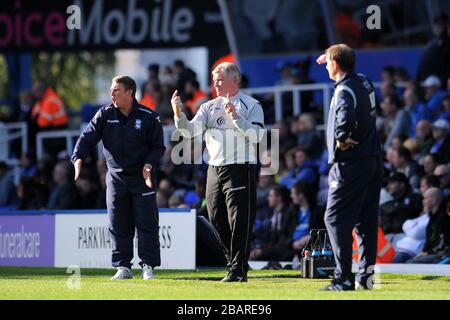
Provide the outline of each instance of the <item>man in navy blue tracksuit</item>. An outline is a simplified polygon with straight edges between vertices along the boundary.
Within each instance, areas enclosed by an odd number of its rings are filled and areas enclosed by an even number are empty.
[[[355,279],[351,271],[352,263],[352,231],[355,227],[358,245],[362,251],[359,266],[359,271],[356,277],[356,289],[371,289],[371,278],[376,260],[379,200],[383,169],[380,144],[375,124],[375,95],[373,85],[364,75],[354,73],[355,59],[355,52],[345,44],[332,45],[316,62],[325,64],[331,79],[335,81],[335,89],[329,111],[327,129],[327,144],[329,156],[329,162],[332,166],[329,173],[329,188],[327,206],[325,214],[325,222],[334,253],[336,266],[333,283],[322,289],[336,291],[355,290]]]
[[[76,144],[72,159],[75,169],[75,180],[79,177],[82,162],[89,154],[101,139],[104,147],[104,155],[107,163],[108,173],[106,177],[107,189],[106,201],[109,218],[109,230],[113,240],[112,265],[118,269],[112,280],[132,278],[131,267],[131,261],[133,257],[133,241],[136,228],[138,240],[138,253],[141,260],[143,279],[148,280],[153,278],[153,268],[160,265],[159,225],[158,210],[156,203],[155,177],[152,173],[152,169],[160,160],[165,150],[163,139],[163,131],[159,116],[154,112],[137,103],[135,98],[136,84],[134,80],[127,76],[119,76],[112,79],[111,93],[112,103],[100,109],[80,136]]]

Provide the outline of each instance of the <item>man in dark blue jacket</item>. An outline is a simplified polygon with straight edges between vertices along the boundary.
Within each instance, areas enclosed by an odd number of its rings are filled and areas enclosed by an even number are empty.
[[[133,241],[136,228],[138,239],[138,253],[141,260],[143,279],[148,280],[153,278],[153,268],[160,265],[159,225],[158,210],[156,203],[155,178],[152,174],[152,169],[160,160],[165,150],[163,139],[163,129],[158,115],[154,112],[137,103],[135,98],[136,84],[134,80],[127,76],[118,76],[112,79],[111,93],[112,103],[100,109],[80,136],[76,144],[72,159],[75,169],[75,181],[79,177],[83,159],[84,160],[101,139],[104,147],[104,155],[107,163],[108,173],[106,177],[107,187],[107,194],[106,199],[109,218],[109,229],[113,242],[112,265],[118,269],[112,280],[132,278],[131,267],[131,261],[133,257]]]
[[[375,123],[375,94],[371,82],[363,75],[354,73],[355,61],[355,52],[345,44],[337,44],[327,49],[325,54],[318,58],[317,63],[326,63],[326,67],[331,79],[335,81],[335,90],[331,103],[328,117],[327,132],[327,144],[329,156],[329,162],[332,166],[329,173],[329,188],[325,220],[326,226],[334,252],[336,267],[333,282],[322,290],[330,290],[339,291],[355,289],[355,280],[351,271],[352,263],[352,229],[356,229],[357,241],[361,251],[359,269],[356,279],[356,289],[371,289],[371,279],[376,259],[379,200],[383,168],[381,158],[381,150]]]

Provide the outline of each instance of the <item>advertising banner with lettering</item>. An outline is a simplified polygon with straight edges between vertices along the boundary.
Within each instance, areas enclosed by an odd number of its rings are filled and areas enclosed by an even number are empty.
[[[12,0],[10,1],[0,1],[0,52],[59,51],[106,50],[121,48],[174,48],[200,46],[210,47],[218,47],[227,42],[219,7],[216,1],[160,0],[132,0],[128,1],[118,0],[38,0]]]
[[[34,266],[49,267],[54,266],[54,250],[55,228],[55,221],[53,215],[24,215],[4,216],[0,215],[0,266]]]
[[[76,265],[82,268],[111,268],[112,241],[108,229],[108,217],[107,213],[73,214],[64,213],[55,215],[55,267],[67,267],[71,265]],[[195,250],[196,232],[195,225],[196,221],[195,210],[179,210],[161,209],[159,223],[159,233],[161,253],[161,269],[195,269],[195,261],[196,255]],[[133,267],[138,268],[139,259],[137,249],[137,239],[135,237]]]

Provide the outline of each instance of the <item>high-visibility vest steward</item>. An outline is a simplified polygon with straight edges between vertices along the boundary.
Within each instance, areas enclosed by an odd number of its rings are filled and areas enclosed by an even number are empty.
[[[43,96],[33,107],[32,112],[32,116],[36,121],[39,127],[44,128],[55,126],[62,126],[67,125],[68,121],[68,117],[62,100],[55,91],[50,88],[47,88]]]

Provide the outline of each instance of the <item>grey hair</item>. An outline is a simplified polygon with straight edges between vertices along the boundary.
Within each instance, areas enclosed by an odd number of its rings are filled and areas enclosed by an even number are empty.
[[[216,66],[212,72],[212,74],[217,73],[224,75],[229,78],[235,78],[239,84],[241,80],[241,73],[237,65],[233,63],[227,62],[223,62]]]

